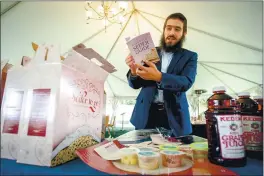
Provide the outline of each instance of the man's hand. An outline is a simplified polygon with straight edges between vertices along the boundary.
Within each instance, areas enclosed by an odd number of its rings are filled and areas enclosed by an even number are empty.
[[[159,71],[154,63],[147,61],[144,62],[150,67],[145,67],[141,65],[137,64],[136,63],[137,68],[136,70],[136,74],[142,78],[142,79],[147,80],[152,80],[158,82],[160,82],[162,77],[162,75],[160,71]]]
[[[126,61],[125,59],[126,63],[129,67],[131,71],[131,74],[135,76],[136,75],[136,71],[137,67],[136,67],[134,58],[129,54],[126,59]]]

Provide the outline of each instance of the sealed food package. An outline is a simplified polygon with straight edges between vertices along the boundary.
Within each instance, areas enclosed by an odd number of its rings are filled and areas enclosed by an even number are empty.
[[[164,166],[169,168],[180,167],[183,165],[183,160],[185,156],[185,153],[180,151],[172,151],[168,150],[164,150],[160,152],[161,154],[163,167]]]
[[[152,152],[148,151],[149,152],[140,152],[138,153],[139,167],[143,169],[147,169],[152,170],[159,168],[159,166],[160,154],[156,152]]]
[[[120,150],[121,158],[121,163],[129,165],[137,165],[138,163],[138,158],[137,154],[139,151],[139,149],[135,148],[123,148]]]
[[[191,146],[193,153],[193,159],[197,160],[199,162],[205,162],[203,161],[207,160],[208,156],[208,143],[206,142],[194,142],[196,143],[192,143]]]

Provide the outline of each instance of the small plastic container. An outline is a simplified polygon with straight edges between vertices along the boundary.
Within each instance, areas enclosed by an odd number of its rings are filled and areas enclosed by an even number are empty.
[[[121,163],[128,165],[137,165],[138,163],[138,158],[137,154],[139,151],[139,149],[135,148],[122,148],[121,150],[120,148],[121,159]]]
[[[162,159],[162,163],[164,167],[172,168],[181,167],[183,164],[183,160],[186,154],[184,152],[178,151],[172,151],[164,150],[160,152],[161,154]]]
[[[193,143],[190,145],[193,151],[193,159],[199,162],[205,162],[207,160],[208,156],[208,143],[206,142],[195,142],[197,143]]]
[[[162,150],[173,151],[178,151],[178,146],[165,144],[166,145],[160,145],[159,148],[162,152]]]
[[[147,151],[143,151],[138,153],[138,157],[139,167],[143,169],[152,170],[158,169],[159,167],[160,154],[156,152]]]
[[[186,155],[185,157],[188,159],[192,160],[193,158],[193,151],[190,145],[180,145],[176,148],[178,148],[178,151],[181,151],[187,154]]]
[[[149,147],[140,147],[138,148],[140,152],[156,152],[160,150],[155,148]]]

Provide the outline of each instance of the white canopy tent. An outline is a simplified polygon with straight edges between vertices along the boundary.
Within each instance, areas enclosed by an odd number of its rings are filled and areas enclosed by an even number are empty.
[[[61,52],[65,57],[71,48],[77,44],[82,43],[88,47],[92,48],[109,61],[116,67],[117,71],[109,76],[105,85],[106,92],[109,97],[114,97],[118,99],[127,98],[135,98],[140,90],[134,90],[128,86],[126,75],[128,68],[125,63],[125,59],[128,54],[128,50],[125,43],[125,37],[138,35],[146,32],[150,32],[156,45],[159,45],[164,19],[172,13],[179,12],[183,13],[187,17],[188,23],[188,30],[187,37],[184,48],[194,51],[198,53],[198,72],[195,83],[192,88],[188,91],[188,97],[192,97],[194,89],[207,89],[207,96],[211,93],[212,87],[222,85],[226,86],[228,93],[234,95],[239,92],[244,91],[249,91],[253,95],[258,95],[262,94],[262,59],[263,55],[262,44],[262,21],[263,7],[262,2],[204,2],[196,2],[192,1],[184,2],[177,1],[173,2],[145,1],[129,1],[128,13],[124,27],[120,30],[120,25],[116,24],[109,25],[105,31],[102,21],[95,20],[86,25],[85,2],[48,2],[41,1],[37,2],[25,2],[6,4],[1,11],[1,59],[10,59],[10,63],[15,64],[20,64],[21,56],[28,56],[33,57],[34,53],[31,47],[31,42],[40,43],[61,44]],[[96,8],[100,2],[93,2]]]

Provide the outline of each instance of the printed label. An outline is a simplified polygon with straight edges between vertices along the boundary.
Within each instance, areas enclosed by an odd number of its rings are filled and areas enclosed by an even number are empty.
[[[263,133],[262,129],[263,129],[262,117],[258,116],[244,116],[243,114],[242,118],[243,130],[244,143],[246,147],[247,150],[258,151],[262,151],[263,141]]]
[[[33,97],[32,102],[31,115],[29,120],[28,133],[29,136],[38,136],[45,137],[46,135],[47,118],[49,113],[50,103],[50,94],[51,90],[49,89],[36,89],[34,90],[33,91]]]
[[[127,45],[131,53],[131,54],[135,60],[135,63],[141,64],[143,63],[142,60],[144,59],[152,62],[156,62],[160,60],[160,59],[154,44],[150,33],[144,33],[128,41],[127,40]]]
[[[219,136],[221,147],[221,153],[223,158],[226,159],[239,159],[245,157],[245,149],[243,141],[243,137],[241,115],[218,115],[220,116],[216,116],[216,117],[218,124]]]
[[[5,133],[18,134],[20,117],[21,115],[23,101],[24,91],[12,89],[8,89],[6,95],[5,94],[5,99],[3,105],[3,112],[4,120],[3,131],[1,132]]]

